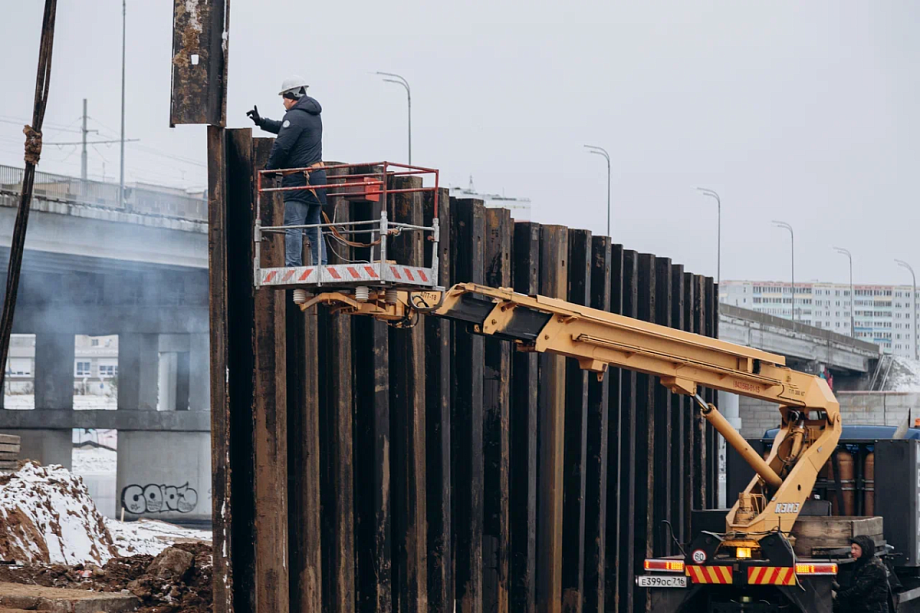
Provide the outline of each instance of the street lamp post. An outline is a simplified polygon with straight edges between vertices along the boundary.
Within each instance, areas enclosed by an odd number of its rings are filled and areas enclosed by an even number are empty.
[[[122,68],[121,91],[121,120],[120,153],[120,170],[119,193],[120,204],[123,205],[125,200],[124,194],[125,190],[124,185],[124,175],[125,171],[124,167],[125,123],[125,52],[126,30],[126,0],[123,0],[123,29],[122,52]]]
[[[911,341],[914,348],[914,359],[918,360],[917,336],[916,325],[917,325],[916,302],[917,298],[916,277],[912,268],[907,262],[895,259],[896,263],[900,266],[908,269],[912,277],[912,311],[911,334]]]
[[[379,71],[375,74],[390,78],[382,79],[386,82],[394,83],[403,86],[407,92],[408,110],[408,162],[411,166],[412,159],[411,155],[412,149],[411,122],[411,90],[407,80],[401,76],[393,73],[381,72]]]
[[[845,255],[849,261],[849,274],[850,296],[851,331],[851,337],[855,337],[855,323],[854,300],[853,272],[852,257],[851,253],[846,249],[834,247],[834,249],[839,253]]]
[[[607,236],[610,237],[611,233],[610,229],[611,221],[611,166],[609,153],[602,147],[590,145],[583,145],[590,152],[588,153],[600,155],[606,159],[607,167],[607,177],[608,181],[607,190]]]
[[[792,226],[786,222],[780,221],[773,221],[773,224],[777,227],[785,229],[789,231],[791,239],[791,266],[792,296],[792,316],[793,328],[794,330],[795,318],[795,294],[794,265],[794,232]]]
[[[715,199],[717,203],[718,214],[717,223],[717,282],[720,286],[721,266],[721,203],[719,194],[713,190],[705,188],[700,187],[696,188],[705,196],[711,197]]]

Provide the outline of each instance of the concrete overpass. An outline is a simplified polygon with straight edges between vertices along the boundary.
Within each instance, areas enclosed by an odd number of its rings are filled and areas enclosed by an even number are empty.
[[[720,304],[719,336],[722,340],[786,356],[790,367],[809,372],[816,372],[815,367],[821,363],[833,372],[848,377],[870,375],[882,353],[878,345],[823,329],[790,321],[785,319],[725,304]]]
[[[34,410],[0,410],[0,430],[22,436],[24,457],[71,467],[73,429],[118,430],[118,456],[115,498],[137,485],[187,486],[198,493],[197,505],[189,512],[160,512],[152,517],[175,520],[210,517],[210,426],[208,276],[206,201],[169,188],[133,185],[121,203],[116,185],[37,172],[13,332],[34,335]],[[75,335],[118,335],[117,410],[74,410]],[[15,219],[21,170],[0,166],[0,259],[6,263]],[[164,407],[163,381],[183,381],[184,406]],[[163,378],[164,363],[178,372]],[[6,265],[0,272],[0,293],[5,285]]]
[[[719,336],[723,340],[785,356],[790,367],[803,372],[818,373],[825,367],[833,374],[833,391],[865,389],[881,357],[880,346],[827,330],[783,319],[730,305],[720,304]],[[781,417],[776,404],[744,397],[728,396],[720,396],[722,409],[745,437],[759,437],[768,429],[778,426]],[[847,396],[840,394],[842,404]]]

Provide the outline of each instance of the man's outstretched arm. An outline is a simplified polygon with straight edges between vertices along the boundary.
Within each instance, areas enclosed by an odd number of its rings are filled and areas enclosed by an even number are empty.
[[[277,135],[280,131],[282,126],[282,121],[278,120],[274,120],[263,117],[259,114],[257,106],[254,106],[252,110],[246,112],[247,115],[257,126],[266,131]]]

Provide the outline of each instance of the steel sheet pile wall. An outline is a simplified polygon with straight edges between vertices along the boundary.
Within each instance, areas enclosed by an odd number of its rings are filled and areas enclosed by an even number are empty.
[[[283,291],[251,289],[253,169],[263,164],[270,140],[252,138],[249,130],[226,130],[209,127],[215,584],[215,611],[305,612],[450,611],[472,612],[646,611],[645,594],[632,586],[645,556],[673,553],[672,541],[662,522],[671,521],[677,539],[688,540],[691,508],[714,507],[717,483],[715,434],[686,399],[669,393],[651,377],[612,369],[601,381],[561,357],[514,352],[508,344],[471,333],[466,325],[424,317],[414,329],[397,329],[369,319],[335,315],[324,307],[302,314]],[[439,206],[441,279],[444,284],[471,281],[547,295],[711,336],[716,335],[716,289],[710,279],[691,274],[666,259],[634,252],[582,230],[513,221],[507,210],[487,209],[475,200],[450,200],[442,189]],[[391,220],[431,223],[434,200],[431,194],[403,194],[386,204]],[[391,240],[391,258],[418,264],[431,257],[426,243],[411,233]],[[381,203],[335,202],[338,219],[379,216]],[[265,263],[279,264],[284,255],[280,236],[262,246]],[[336,246],[329,259],[368,257],[365,250]],[[276,200],[263,211],[264,223],[279,221],[283,205]]]

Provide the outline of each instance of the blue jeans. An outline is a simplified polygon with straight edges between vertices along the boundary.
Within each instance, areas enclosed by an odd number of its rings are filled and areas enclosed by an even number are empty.
[[[322,205],[309,203],[298,200],[285,200],[284,221],[284,226],[299,225],[309,225],[321,223],[321,215]],[[285,267],[302,266],[302,243],[304,230],[300,229],[285,230]],[[312,265],[320,263],[320,250],[322,250],[322,264],[326,265],[328,261],[324,243],[321,239],[321,233],[319,228],[305,230],[309,233],[312,261]]]

